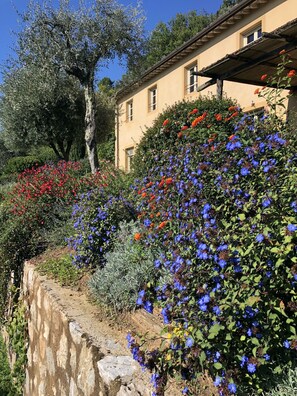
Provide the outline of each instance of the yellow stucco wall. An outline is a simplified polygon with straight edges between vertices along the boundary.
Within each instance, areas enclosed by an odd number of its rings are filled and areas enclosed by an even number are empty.
[[[269,32],[296,18],[297,14],[296,0],[269,0],[269,2],[244,17],[221,32],[219,36],[215,36],[198,49],[154,78],[143,84],[131,94],[124,97],[118,102],[118,139],[116,143],[116,164],[123,169],[127,169],[127,162],[125,156],[125,150],[136,146],[147,127],[151,126],[154,120],[166,107],[184,99],[195,99],[201,94],[194,92],[186,95],[185,84],[185,68],[197,61],[199,71],[227,55],[234,52],[243,47],[243,34],[261,23],[262,31]],[[254,95],[255,86],[224,81],[224,94],[237,100],[241,107],[247,110],[261,106],[265,104],[262,99]],[[157,109],[149,112],[148,101],[148,95],[149,89],[157,84]],[[129,100],[133,100],[133,121],[127,120],[126,106]],[[216,94],[216,86],[212,86],[201,93],[203,95]],[[198,86],[210,79],[198,77]]]

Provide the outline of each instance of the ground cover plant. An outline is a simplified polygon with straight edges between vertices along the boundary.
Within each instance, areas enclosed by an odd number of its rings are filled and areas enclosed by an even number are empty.
[[[156,350],[147,350],[135,335],[128,334],[128,342],[134,357],[142,366],[153,370],[152,382],[155,388],[155,395],[163,395],[168,377],[172,376],[186,382],[183,394],[198,395],[199,373],[209,372],[220,395],[261,393],[271,387],[273,382],[283,370],[295,364],[297,347],[296,323],[297,315],[297,256],[296,252],[297,212],[296,188],[297,138],[275,114],[257,119],[246,115],[236,122],[231,132],[222,128],[196,140],[196,129],[206,113],[201,108],[193,122],[183,131],[180,123],[173,134],[183,133],[178,152],[168,146],[166,158],[156,161],[149,174],[136,188],[139,199],[139,218],[143,226],[139,239],[144,245],[162,251],[155,263],[156,271],[164,268],[172,273],[170,281],[161,287],[154,285],[140,291],[138,302],[152,313],[154,304],[161,304],[164,322],[163,341]],[[294,71],[287,74],[282,64],[276,77],[277,83],[290,80]],[[168,116],[163,122],[163,126],[176,125]]]

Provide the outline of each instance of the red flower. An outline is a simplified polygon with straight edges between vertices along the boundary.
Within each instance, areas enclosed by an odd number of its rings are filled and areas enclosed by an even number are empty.
[[[217,121],[221,121],[222,119],[222,115],[220,114],[215,114],[215,118]]]
[[[295,76],[296,74],[296,70],[290,70],[287,75],[290,79],[291,78]]]
[[[254,92],[254,94],[259,94],[260,90],[258,87]]]
[[[280,55],[282,55],[286,53],[286,50],[284,49],[280,51],[279,54]]]
[[[181,131],[187,130],[189,127],[186,125],[184,125],[181,129]]]
[[[165,126],[169,123],[169,119],[165,119],[162,125]]]
[[[265,81],[267,79],[268,75],[266,74],[265,74],[261,76],[261,81]]]
[[[180,140],[183,136],[183,133],[180,131],[177,135],[177,136]]]
[[[234,139],[235,137],[235,136],[233,133],[231,136],[230,135],[228,139],[230,140],[230,141]]]
[[[173,179],[170,177],[165,180],[166,185],[172,184],[173,183]]]
[[[228,111],[233,112],[237,110],[237,107],[235,106],[230,106],[228,109]]]
[[[135,233],[134,238],[135,241],[137,241],[141,239],[141,233]]]

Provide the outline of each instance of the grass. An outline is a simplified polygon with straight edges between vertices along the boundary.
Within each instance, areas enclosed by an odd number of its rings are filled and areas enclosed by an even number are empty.
[[[37,270],[38,270],[40,274],[45,275],[54,279],[63,286],[75,286],[79,284],[79,282],[85,273],[85,271],[81,269],[77,269],[72,263],[72,260],[69,254],[68,254],[58,258],[50,258],[46,260],[37,266]]]

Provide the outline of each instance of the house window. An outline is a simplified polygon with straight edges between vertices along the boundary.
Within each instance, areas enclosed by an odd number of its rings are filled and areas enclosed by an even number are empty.
[[[132,163],[134,155],[134,147],[130,147],[125,150],[125,166],[126,172],[130,172],[131,171]]]
[[[243,39],[243,44],[244,46],[249,44],[258,39],[262,37],[262,29],[261,24],[259,24],[251,30],[248,31],[242,35]]]
[[[198,76],[193,74],[195,72],[197,72],[197,63],[194,63],[196,64],[189,66],[191,67],[186,68],[186,74],[185,72],[186,78],[186,93],[189,94],[197,91],[198,83]]]
[[[131,101],[127,102],[127,121],[132,121],[133,119],[133,100],[129,100]]]
[[[153,86],[155,87],[150,88],[148,93],[149,111],[153,111],[156,110],[157,106],[157,86]]]

